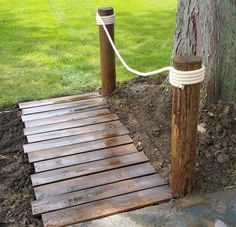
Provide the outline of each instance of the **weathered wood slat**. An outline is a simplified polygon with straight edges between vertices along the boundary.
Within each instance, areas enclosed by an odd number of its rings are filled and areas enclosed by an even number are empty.
[[[49,159],[57,158],[70,155],[76,154],[93,151],[101,149],[106,148],[132,143],[133,142],[129,135],[123,135],[115,137],[114,137],[88,142],[77,144],[66,146],[49,149],[31,152],[28,153],[29,162],[36,162]]]
[[[53,139],[70,136],[84,134],[84,133],[97,132],[111,128],[121,127],[122,125],[120,121],[116,120],[116,121],[107,122],[103,123],[85,126],[74,128],[49,132],[31,135],[27,136],[27,139],[29,143],[43,141]]]
[[[96,117],[94,117],[73,121],[65,122],[47,125],[39,126],[30,128],[26,128],[24,129],[24,133],[26,136],[36,134],[42,133],[49,132],[66,129],[79,127],[83,126],[96,124],[106,122],[117,120],[119,119],[117,115],[115,114],[107,114],[109,115],[105,115]]]
[[[137,152],[139,153],[135,153],[108,159],[78,165],[49,171],[35,174],[31,175],[32,185],[35,186],[50,183],[67,179],[85,175],[103,171],[105,171],[117,168],[144,162],[147,162],[148,160],[147,156],[142,152]]]
[[[109,129],[98,132],[100,133],[95,132],[87,133],[79,135],[71,136],[63,138],[53,139],[55,140],[42,141],[40,142],[23,145],[25,154],[26,153],[41,150],[71,145],[81,143],[107,138],[122,135],[128,134],[129,132],[123,125],[122,127],[114,128]]]
[[[119,196],[90,203],[73,207],[52,212],[48,213],[42,215],[43,222],[45,227],[52,226],[63,226],[71,224],[83,222],[99,218],[118,213],[135,209],[142,208],[146,206],[157,204],[161,202],[169,200],[172,197],[169,188],[166,186],[157,187],[140,191]]]
[[[32,114],[26,115],[22,115],[21,117],[23,122],[34,120],[42,119],[47,118],[59,116],[76,113],[80,113],[99,109],[108,108],[109,106],[108,104],[101,102],[103,103],[98,103],[80,106],[71,107],[71,108],[57,110],[45,112]]]
[[[72,192],[90,188],[99,186],[107,184],[121,181],[133,178],[147,175],[155,173],[155,171],[151,164],[146,162],[146,163],[139,164],[135,165],[112,170],[93,174],[75,178],[62,181],[58,182],[35,187],[34,189],[35,195],[37,200],[42,199],[48,197],[64,194]]]
[[[31,202],[33,214],[36,215],[57,210],[69,207],[83,204],[95,201],[112,197],[129,193],[142,190],[159,186],[160,186],[166,183],[163,180],[158,174],[153,174],[155,175],[151,175],[138,178],[135,178],[123,181],[105,185],[93,188],[83,190],[57,196],[45,198],[41,200],[38,200]]]
[[[44,161],[34,163],[34,167],[36,172],[40,172],[45,171],[56,169],[69,166],[95,161],[109,158],[121,156],[127,154],[138,152],[137,148],[132,144],[127,144],[129,145],[125,145],[109,148],[103,149],[85,153],[58,158]]]
[[[58,123],[70,121],[78,120],[86,118],[101,116],[103,115],[110,114],[110,113],[109,109],[105,108],[107,109],[101,109],[90,111],[65,115],[54,117],[52,117],[41,119],[36,120],[28,121],[25,122],[25,128],[34,127],[45,125]]]
[[[81,94],[77,95],[67,96],[54,98],[42,100],[31,101],[27,102],[19,103],[19,108],[22,109],[39,106],[41,106],[53,104],[68,102],[81,100],[86,99],[94,98],[97,97],[101,97],[97,92],[93,92],[91,93]]]
[[[39,113],[43,112],[47,112],[55,110],[64,109],[72,107],[82,106],[85,105],[99,103],[103,103],[105,102],[104,98],[100,97],[95,98],[86,100],[82,100],[70,102],[62,103],[47,105],[36,107],[29,108],[23,109],[22,110],[22,114],[25,115]]]

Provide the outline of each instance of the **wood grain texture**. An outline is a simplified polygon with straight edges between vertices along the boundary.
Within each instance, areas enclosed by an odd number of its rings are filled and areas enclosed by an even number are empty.
[[[67,108],[80,106],[87,105],[95,104],[100,103],[104,103],[105,101],[103,98],[99,97],[95,98],[76,101],[70,102],[61,103],[48,105],[38,107],[34,107],[30,108],[22,109],[22,113],[23,115],[32,114],[38,113],[45,112],[62,109],[66,109]]]
[[[235,40],[236,28],[234,21],[236,21],[236,8],[235,1],[210,0],[206,1],[198,0],[178,0],[178,10],[176,20],[176,27],[173,52],[173,56],[186,54],[191,55],[197,55],[202,56],[204,65],[206,66],[206,74],[204,82],[202,84],[202,90],[201,95],[204,99],[203,102],[209,98],[211,100],[220,98],[236,103],[236,97],[235,93],[236,89],[236,61],[235,57],[236,49],[236,44]]]
[[[26,128],[52,124],[66,122],[70,121],[79,120],[86,118],[101,116],[103,115],[110,114],[110,113],[109,109],[105,108],[106,109],[101,109],[89,111],[78,113],[64,115],[55,117],[51,117],[42,119],[38,119],[30,121],[27,121],[24,123]]]
[[[109,106],[109,105],[105,103],[96,103],[94,104],[88,104],[81,106],[77,106],[64,109],[57,110],[45,112],[32,114],[26,115],[22,115],[21,117],[23,122],[35,120],[54,117],[70,114],[79,113],[96,110],[106,108],[110,107]]]
[[[77,135],[84,134],[84,133],[97,132],[111,128],[121,127],[122,125],[120,121],[118,120],[114,121],[108,122],[103,123],[90,125],[79,127],[62,130],[55,131],[37,134],[27,136],[27,139],[29,143],[43,141],[48,140],[65,137]]]
[[[137,152],[139,153],[135,153],[117,157],[107,159],[88,163],[72,166],[54,170],[38,173],[31,175],[32,185],[35,186],[41,185],[45,184],[59,181],[76,177],[90,174],[98,172],[105,171],[131,165],[140,163],[145,162],[149,161],[148,160],[147,156],[142,152]]]
[[[100,24],[99,29],[100,53],[101,73],[102,93],[103,96],[107,96],[111,94],[116,88],[116,77],[115,58],[115,54],[112,48],[105,32],[102,26]],[[98,9],[98,11],[99,15],[103,16],[107,16],[115,14],[112,7],[102,7]],[[114,24],[109,24],[111,25],[106,25],[106,27],[113,41],[114,41]]]
[[[154,169],[149,162],[139,164],[107,171],[93,174],[85,176],[75,178],[62,181],[48,184],[40,186],[34,187],[34,190],[37,201],[44,198],[68,193],[81,190],[99,186],[112,183],[121,181],[133,178],[147,175],[156,173]]]
[[[108,148],[126,144],[129,144],[133,142],[129,135],[123,135],[114,137],[109,138],[101,139],[95,141],[85,142],[83,143],[66,146],[48,149],[38,151],[30,152],[28,154],[29,162],[36,162],[44,160],[62,157],[70,155],[83,153],[85,152],[89,152],[105,148]]]
[[[91,220],[98,218],[106,217],[106,216],[144,207],[160,203],[161,202],[169,200],[172,197],[169,188],[166,186],[162,186],[153,188],[136,192],[123,195],[90,203],[56,211],[45,214],[42,215],[43,222],[45,227],[54,226],[63,226],[71,224],[79,223]]]
[[[26,128],[24,129],[24,133],[26,136],[31,135],[48,132],[56,131],[66,129],[79,127],[83,126],[96,124],[106,122],[117,120],[119,119],[117,115],[115,114],[110,114],[106,115],[88,118],[74,121],[70,121],[66,122],[58,123],[47,125],[39,126],[30,128]]]
[[[45,198],[41,200],[38,200],[31,202],[32,210],[34,215],[36,215],[61,209],[69,207],[83,204],[95,201],[112,197],[129,193],[146,189],[163,185],[165,183],[161,177],[157,174],[136,178],[131,179],[119,182],[109,184],[101,186],[83,190],[57,196]]]
[[[171,185],[173,192],[174,196],[183,196],[189,193],[193,190],[195,182],[195,168],[196,160],[197,138],[198,110],[199,111],[200,88],[200,84],[196,84],[192,85],[187,85],[184,89],[180,89],[175,87],[172,88],[172,126],[171,149]],[[174,67],[178,70],[184,71],[188,71],[195,70],[201,68],[201,58],[194,56],[188,56],[186,57],[176,57],[173,59]]]
[[[19,103],[19,108],[22,109],[34,107],[48,105],[52,104],[63,103],[68,102],[81,100],[93,98],[97,97],[101,97],[102,96],[98,93],[96,92],[92,92],[90,93],[81,94],[77,95],[67,96],[54,98],[42,100],[31,101],[27,102]]]
[[[29,161],[34,163],[36,173],[31,175],[31,179],[35,194],[36,200],[31,203],[34,215],[42,215],[44,226],[64,226],[109,215],[150,205],[169,200],[172,196],[164,180],[155,171],[144,152],[138,152],[129,135],[129,131],[120,122],[117,115],[111,114],[109,110],[104,108],[106,104],[105,100],[92,95],[88,96],[68,97],[23,104],[22,117],[25,121],[25,131],[29,144],[24,145],[24,150],[28,155]]]
[[[79,135],[64,137],[66,138],[61,138],[45,141],[23,145],[24,151],[26,153],[34,151],[43,150],[47,149],[54,148],[71,145],[87,142],[102,139],[128,134],[130,132],[123,126],[116,128],[112,128],[105,130],[98,132],[100,133],[95,132],[87,133]]]
[[[134,153],[139,151],[136,148],[133,144],[129,144],[127,145],[117,146],[115,147],[98,150],[92,151],[94,152],[88,152],[59,158],[38,162],[34,163],[35,172],[39,172],[51,170],[69,166],[86,163],[90,162],[109,158],[114,157],[122,156],[122,155]]]

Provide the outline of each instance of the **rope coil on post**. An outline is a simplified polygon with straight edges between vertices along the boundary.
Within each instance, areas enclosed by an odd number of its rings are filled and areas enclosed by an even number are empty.
[[[116,16],[115,14],[107,16],[100,16],[97,12],[96,17],[96,21],[97,25],[103,25],[103,24],[107,25],[114,24],[115,22]]]
[[[143,76],[143,77],[160,74],[161,73],[165,71],[169,71],[169,80],[170,84],[176,87],[183,89],[185,85],[189,85],[199,83],[203,81],[205,76],[205,66],[202,65],[202,68],[198,70],[190,71],[181,71],[177,70],[171,66],[168,66],[154,71],[148,72],[141,72],[132,68],[127,64],[119,53],[106,27],[106,25],[107,25],[115,23],[116,16],[115,14],[108,16],[100,16],[98,12],[96,15],[96,20],[97,24],[102,26],[113,49],[116,55],[126,69],[130,72],[139,76]]]
[[[169,80],[170,84],[176,87],[181,88],[183,89],[185,85],[190,85],[199,83],[203,81],[205,76],[205,66],[202,65],[201,69],[192,71],[179,71],[172,67],[170,69],[169,76]]]

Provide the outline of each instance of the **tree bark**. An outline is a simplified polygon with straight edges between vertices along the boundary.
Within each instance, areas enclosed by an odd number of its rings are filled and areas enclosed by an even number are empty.
[[[179,0],[177,16],[177,21],[173,51],[173,56],[180,55],[195,55],[203,57],[203,63],[206,67],[206,78],[203,84],[202,97],[212,99],[220,98],[224,100],[232,101],[236,102],[236,28],[235,24],[236,20],[236,0]]]

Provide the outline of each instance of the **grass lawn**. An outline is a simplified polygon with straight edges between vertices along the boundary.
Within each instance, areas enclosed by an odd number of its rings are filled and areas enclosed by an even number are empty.
[[[40,99],[58,95],[78,93],[84,90],[98,87],[100,82],[100,68],[98,42],[98,29],[95,23],[95,14],[98,7],[105,5],[113,6],[117,14],[116,29],[116,44],[121,54],[130,66],[142,71],[153,70],[169,64],[175,23],[175,16],[177,4],[177,0],[131,0],[127,1],[117,0],[23,0],[0,0],[0,107],[11,105],[18,101]],[[117,60],[117,75],[119,82],[135,77],[123,69],[122,65]]]

